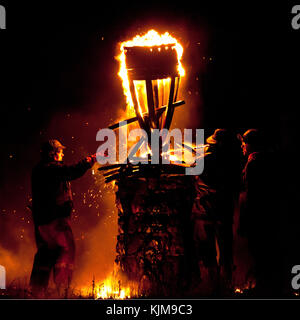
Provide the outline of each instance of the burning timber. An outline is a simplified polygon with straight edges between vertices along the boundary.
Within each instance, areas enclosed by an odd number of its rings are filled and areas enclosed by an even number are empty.
[[[189,223],[194,197],[194,190],[191,176],[185,175],[186,166],[173,164],[163,165],[152,165],[146,157],[144,164],[117,164],[103,167],[99,169],[103,174],[107,183],[114,181],[117,187],[116,198],[116,203],[118,210],[118,232],[116,254],[116,262],[128,280],[137,283],[139,295],[144,296],[172,296],[181,295],[188,280],[190,260],[190,228]],[[134,110],[135,116],[123,121],[127,124],[137,121],[139,125],[150,137],[153,129],[170,129],[175,108],[186,103],[182,101],[177,101],[180,79],[185,73],[181,63],[183,49],[176,39],[172,37],[167,33],[160,35],[151,29],[147,34],[122,43],[120,47],[120,69],[119,73],[129,109]],[[120,127],[120,123],[109,127],[115,129]],[[160,150],[160,159],[162,159],[162,150]]]
[[[192,178],[183,174],[183,167],[170,165],[161,166],[141,165],[137,166],[127,165],[122,167],[110,166],[110,171],[106,175],[108,182],[114,180],[118,189],[116,193],[116,202],[118,209],[118,229],[116,262],[129,281],[138,283],[140,295],[149,297],[160,296],[170,297],[182,294],[189,280],[191,260],[190,251],[191,245],[190,218],[194,197]]]

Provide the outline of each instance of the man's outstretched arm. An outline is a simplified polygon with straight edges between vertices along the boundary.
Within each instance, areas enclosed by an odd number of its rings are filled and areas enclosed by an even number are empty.
[[[48,169],[49,170],[49,174],[52,175],[57,176],[60,180],[65,181],[69,181],[74,180],[81,177],[82,176],[86,173],[86,171],[92,167],[96,160],[96,156],[95,155],[91,155],[80,161],[76,164],[72,165],[64,165],[60,166],[50,165]]]

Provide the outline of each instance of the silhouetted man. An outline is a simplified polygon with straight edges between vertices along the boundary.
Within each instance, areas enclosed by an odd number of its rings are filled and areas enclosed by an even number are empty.
[[[280,204],[281,200],[280,193],[281,186],[279,176],[279,166],[275,152],[270,150],[268,141],[261,131],[256,129],[249,129],[240,137],[242,144],[243,155],[248,159],[242,174],[243,186],[240,214],[240,222],[239,231],[241,235],[246,237],[248,241],[249,250],[254,260],[254,275],[256,279],[256,292],[260,295],[280,295],[282,275],[282,251],[280,237]]]
[[[241,168],[241,158],[240,145],[236,135],[231,130],[225,129],[216,129],[213,135],[207,138],[208,145],[205,151],[204,166],[204,172],[197,178],[196,189],[197,196],[193,210],[194,238],[195,242],[197,259],[203,262],[210,272],[212,277],[216,278],[217,262],[221,268],[221,279],[227,290],[231,284],[232,266],[232,254],[233,236],[232,231],[235,202],[237,201],[239,192]]]
[[[68,166],[63,164],[64,151],[65,147],[57,140],[50,140],[42,145],[41,154],[41,161],[33,168],[32,175],[32,208],[37,248],[30,280],[30,284],[34,295],[38,296],[43,296],[48,286],[51,271],[53,271],[54,280],[60,295],[69,285],[71,280],[74,265],[75,247],[72,231],[70,225],[70,217],[73,207],[72,195],[70,181],[81,177],[94,163],[96,158],[95,155],[87,157],[75,165]]]

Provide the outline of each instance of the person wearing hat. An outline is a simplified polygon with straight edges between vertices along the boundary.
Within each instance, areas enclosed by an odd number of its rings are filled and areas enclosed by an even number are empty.
[[[218,279],[218,270],[221,269],[221,276],[223,292],[230,290],[231,283],[232,263],[232,228],[234,208],[239,192],[241,168],[241,155],[239,141],[233,131],[228,129],[216,129],[213,134],[206,139],[207,144],[204,157],[204,170],[202,174],[196,177],[196,199],[193,209],[192,217],[194,229],[194,240],[197,259],[202,260],[212,277]],[[220,284],[212,284],[217,287]]]
[[[242,145],[241,145],[244,157],[249,157],[252,153],[254,157],[258,152],[260,152],[264,151],[267,143],[264,135],[261,130],[255,129],[249,129],[242,135],[238,134],[238,137],[241,142]]]
[[[32,185],[32,211],[35,230],[35,234],[37,249],[34,259],[30,280],[30,285],[34,296],[41,297],[45,295],[47,289],[51,271],[53,271],[54,281],[60,294],[68,287],[71,281],[74,262],[75,248],[73,236],[70,224],[70,217],[73,207],[73,202],[70,181],[79,178],[84,175],[86,171],[92,167],[96,160],[96,155],[89,156],[74,165],[67,165],[63,164],[64,152],[65,147],[57,139],[51,139],[43,144],[41,148],[41,161],[33,168],[31,181]]]
[[[246,159],[246,163],[242,173],[242,189],[240,200],[239,234],[247,239],[248,243],[248,249],[253,259],[254,264],[252,273],[256,280],[256,293],[260,295],[276,295],[280,293],[282,282],[282,251],[280,237],[280,189],[278,165],[276,153],[270,148],[270,144],[264,133],[258,129],[249,129],[243,135],[239,135],[242,150]]]

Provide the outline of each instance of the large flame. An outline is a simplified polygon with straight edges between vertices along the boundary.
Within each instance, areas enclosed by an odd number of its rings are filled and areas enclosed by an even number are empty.
[[[138,284],[134,282],[130,281],[121,281],[118,276],[116,276],[113,271],[107,278],[102,281],[96,283],[93,281],[92,285],[87,287],[81,288],[81,294],[83,297],[97,299],[115,299],[120,300],[133,298],[138,296]]]
[[[120,68],[118,74],[122,80],[122,84],[124,93],[126,97],[127,109],[128,116],[134,116],[134,106],[130,90],[126,64],[125,50],[123,49],[126,47],[132,47],[136,46],[149,47],[155,46],[172,44],[172,47],[174,47],[177,53],[178,65],[178,72],[180,76],[185,76],[185,71],[181,64],[181,60],[183,52],[183,48],[179,42],[167,32],[161,35],[154,30],[149,30],[146,34],[141,36],[139,35],[135,36],[132,40],[125,41],[120,44],[120,54],[117,58],[120,63]],[[165,84],[166,79],[162,79],[157,81],[163,83],[158,83],[159,86]],[[141,113],[142,111],[141,105],[139,106]]]

